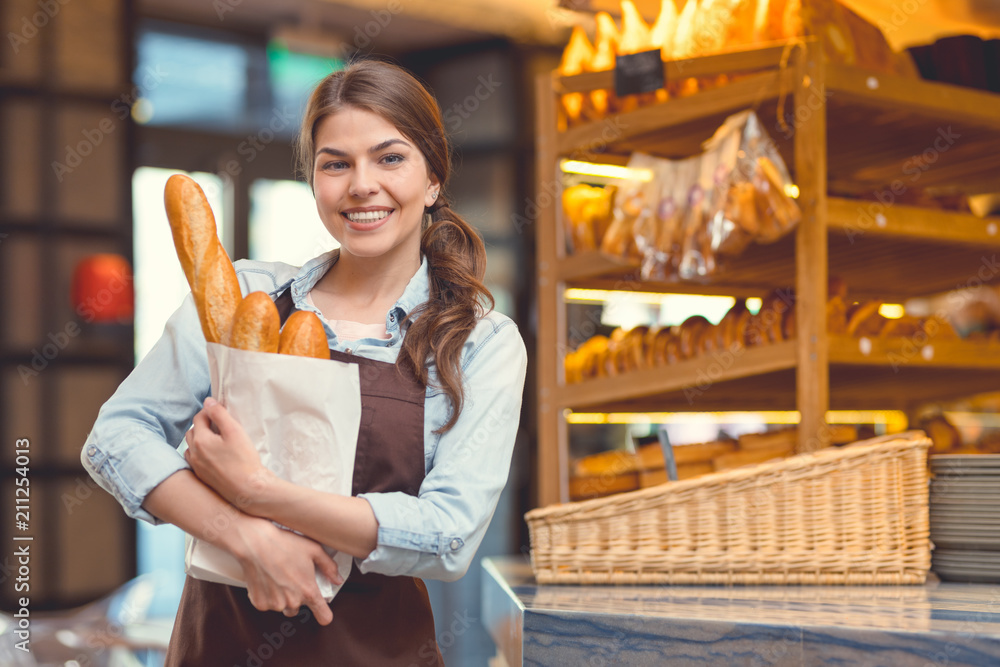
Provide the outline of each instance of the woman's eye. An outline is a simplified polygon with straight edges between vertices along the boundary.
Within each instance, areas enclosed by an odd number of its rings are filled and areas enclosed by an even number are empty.
[[[402,155],[396,154],[388,154],[382,158],[383,162],[389,165],[395,165],[401,163],[404,159]]]

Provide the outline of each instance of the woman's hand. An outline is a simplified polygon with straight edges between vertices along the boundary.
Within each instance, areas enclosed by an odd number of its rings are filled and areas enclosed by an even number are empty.
[[[225,407],[210,396],[205,400],[204,408],[195,415],[192,428],[185,436],[188,446],[185,458],[199,478],[231,503],[246,512],[252,504],[254,493],[262,488],[272,474],[261,462],[258,452],[238,422],[230,416]]]
[[[321,595],[314,575],[317,569],[336,585],[343,583],[335,562],[316,541],[279,527],[267,520],[245,515],[236,525],[241,546],[234,554],[241,564],[251,603],[260,611],[281,611],[287,616],[296,616],[302,606],[308,606],[320,625],[328,625],[332,620],[333,615],[329,605]]]

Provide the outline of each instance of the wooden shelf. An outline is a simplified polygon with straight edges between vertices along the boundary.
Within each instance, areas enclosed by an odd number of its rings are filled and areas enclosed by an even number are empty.
[[[792,340],[773,345],[742,349],[734,354],[716,353],[675,364],[561,387],[555,400],[559,408],[587,412],[702,411],[733,410],[795,410],[795,374],[797,341]],[[833,336],[829,337],[831,409],[906,409],[921,401],[948,396],[960,396],[996,388],[1000,361],[1000,344],[983,342],[914,340],[908,338],[870,339]]]
[[[539,298],[539,503],[568,501],[569,434],[563,410],[604,412],[796,409],[800,412],[799,452],[823,446],[827,409],[915,409],[919,404],[1000,389],[1000,343],[899,339],[866,341],[827,334],[824,305],[829,276],[842,278],[852,298],[897,301],[1000,281],[1000,220],[903,204],[914,189],[931,195],[994,192],[1000,179],[1000,95],[827,63],[816,40],[805,40],[800,49],[781,44],[663,64],[667,82],[694,76],[721,83],[693,94],[557,132],[557,100],[564,93],[613,88],[613,71],[570,76],[544,75],[537,79],[537,174],[557,178],[560,157],[623,164],[634,151],[672,159],[694,155],[730,114],[752,107],[774,140],[800,190],[801,221],[795,232],[772,244],[752,246],[705,281],[642,281],[637,264],[591,252],[566,256],[566,238],[555,205],[542,207],[536,224]],[[571,287],[760,297],[776,287],[795,287],[798,339],[729,354],[714,354],[670,366],[565,386],[560,355],[568,336],[563,289]]]
[[[829,197],[828,202],[829,275],[843,278],[852,297],[904,301],[909,298],[953,290],[971,283],[1000,281],[1000,218],[979,218],[972,215],[904,206],[885,207],[875,202]],[[558,262],[556,274],[568,287],[741,296],[761,296],[773,288],[795,285],[795,244],[793,234],[776,243],[750,246],[741,257],[732,260],[706,283],[679,280],[652,282],[642,280],[636,263],[592,251],[571,255]]]
[[[832,190],[860,194],[880,193],[894,198],[908,189],[933,187],[956,192],[994,192],[1000,163],[1000,95],[942,83],[910,79],[847,66],[826,64],[828,177]],[[599,159],[601,152],[625,155],[638,151],[666,157],[685,157],[700,152],[702,143],[712,135],[727,116],[742,109],[754,108],[794,174],[793,127],[779,127],[777,104],[783,90],[788,92],[784,109],[786,118],[796,118],[791,92],[795,89],[794,69],[741,74],[729,84],[567,129],[556,137],[557,155]],[[745,72],[779,64],[782,46],[754,50],[752,59],[743,51],[664,65],[669,79]],[[613,73],[600,72],[555,78],[556,89],[567,92],[613,87]],[[797,109],[810,114],[815,106],[808,99]]]

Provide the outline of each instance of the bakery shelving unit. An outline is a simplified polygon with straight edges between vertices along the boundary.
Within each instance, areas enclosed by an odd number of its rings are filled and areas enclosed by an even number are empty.
[[[828,62],[815,40],[791,44],[778,44],[664,64],[666,79],[728,75],[729,83],[557,132],[557,106],[559,94],[613,88],[612,71],[569,76],[543,75],[537,79],[537,161],[542,193],[560,181],[559,160],[566,157],[623,165],[633,150],[670,158],[693,155],[730,113],[755,107],[794,175],[803,216],[796,231],[773,245],[755,245],[708,282],[643,282],[634,264],[593,252],[567,255],[559,201],[541,208],[536,227],[538,266],[539,505],[568,501],[569,448],[565,410],[607,411],[797,409],[800,413],[798,452],[824,447],[827,409],[913,408],[922,402],[1000,389],[1000,344],[926,339],[860,339],[828,335],[824,322],[828,274],[842,277],[854,298],[902,300],[999,280],[1000,221],[895,202],[911,187],[970,193],[996,191],[1000,185],[1000,96],[949,85],[892,76]],[[782,343],[746,349],[735,355],[710,355],[673,365],[567,385],[562,371],[568,331],[562,294],[569,287],[762,296],[774,287],[796,286],[798,337]],[[787,131],[777,124],[779,105],[793,125]],[[875,199],[835,197],[830,191]]]

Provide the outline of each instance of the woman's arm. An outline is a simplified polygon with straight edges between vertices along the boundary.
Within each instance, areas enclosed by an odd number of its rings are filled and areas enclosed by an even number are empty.
[[[507,478],[517,427],[526,369],[526,350],[515,325],[505,318],[500,321],[485,321],[467,346],[471,351],[463,368],[466,390],[466,405],[454,428],[437,439],[433,463],[416,497],[403,493],[370,493],[347,497],[311,490],[283,481],[264,469],[255,448],[242,429],[220,404],[209,398],[196,418],[188,440],[187,461],[204,482],[247,512],[265,517],[301,532],[326,545],[359,558],[361,571],[454,580],[466,572],[490,521]],[[439,427],[447,418],[446,410],[437,410],[428,423]]]
[[[211,398],[207,398],[202,411],[197,414],[187,438],[188,446],[184,456],[203,481],[248,514],[269,519],[307,535],[325,545],[358,558],[365,558],[375,549],[378,525],[369,504],[362,499],[318,491],[283,480],[264,467],[254,446],[241,427],[222,405]]]
[[[332,621],[332,612],[319,591],[315,576],[316,568],[338,585],[342,582],[336,564],[316,541],[277,527],[268,520],[249,515],[229,503],[202,482],[190,470],[181,470],[166,479],[148,494],[143,504],[144,509],[161,520],[173,523],[192,536],[225,550],[237,558],[242,568],[251,602],[257,609],[278,611],[295,610],[306,604],[322,626]]]

